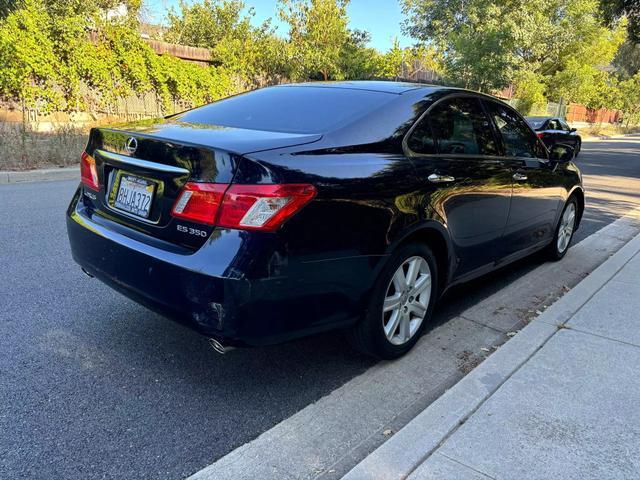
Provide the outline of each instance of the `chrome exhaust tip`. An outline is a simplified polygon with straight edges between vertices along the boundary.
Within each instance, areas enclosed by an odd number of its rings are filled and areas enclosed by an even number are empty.
[[[223,355],[232,350],[234,350],[234,347],[228,346],[224,346],[221,342],[214,338],[209,338],[209,343],[212,348],[218,353],[222,355]]]

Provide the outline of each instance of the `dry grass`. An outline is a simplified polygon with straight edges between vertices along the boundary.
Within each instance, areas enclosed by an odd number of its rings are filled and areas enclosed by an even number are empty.
[[[623,125],[618,125],[606,123],[592,123],[588,127],[579,129],[582,136],[586,138],[591,137],[608,137],[630,133],[636,133],[640,131],[640,127],[634,126],[627,127]]]
[[[78,164],[80,155],[86,144],[87,138],[87,132],[67,125],[58,127],[51,132],[44,133],[22,128],[22,124],[10,123],[0,123],[0,170],[26,170],[38,168],[51,168],[68,166]]]

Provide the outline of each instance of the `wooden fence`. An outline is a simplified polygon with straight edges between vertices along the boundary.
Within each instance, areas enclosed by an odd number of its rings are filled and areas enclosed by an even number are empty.
[[[606,123],[618,123],[622,121],[623,113],[621,110],[609,109],[604,108],[600,109],[590,109],[583,105],[571,103],[568,107],[566,117],[568,122]]]

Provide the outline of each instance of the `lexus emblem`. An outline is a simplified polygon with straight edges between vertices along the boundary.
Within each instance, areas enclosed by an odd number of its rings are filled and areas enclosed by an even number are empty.
[[[137,140],[133,137],[129,137],[131,138],[128,138],[125,144],[125,151],[126,151],[130,154],[134,154],[138,146]]]

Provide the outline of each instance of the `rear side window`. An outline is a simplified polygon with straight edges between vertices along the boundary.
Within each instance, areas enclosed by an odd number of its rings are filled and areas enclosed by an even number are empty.
[[[505,156],[532,158],[547,158],[546,150],[535,134],[521,117],[511,110],[494,102],[487,102],[488,108],[504,143],[505,151]]]
[[[439,154],[493,155],[498,155],[498,151],[489,120],[486,116],[478,99],[469,97],[456,97],[437,104],[429,113],[424,123],[428,122],[432,135],[432,139]],[[419,125],[412,135],[428,132],[426,126]],[[429,142],[423,139],[422,143],[429,148]],[[408,143],[411,149],[411,142]]]
[[[339,88],[286,86],[266,88],[227,98],[184,113],[175,117],[177,121],[182,122],[259,130],[293,133],[321,133],[326,132],[339,125],[361,117],[393,100],[398,95],[382,92]]]

